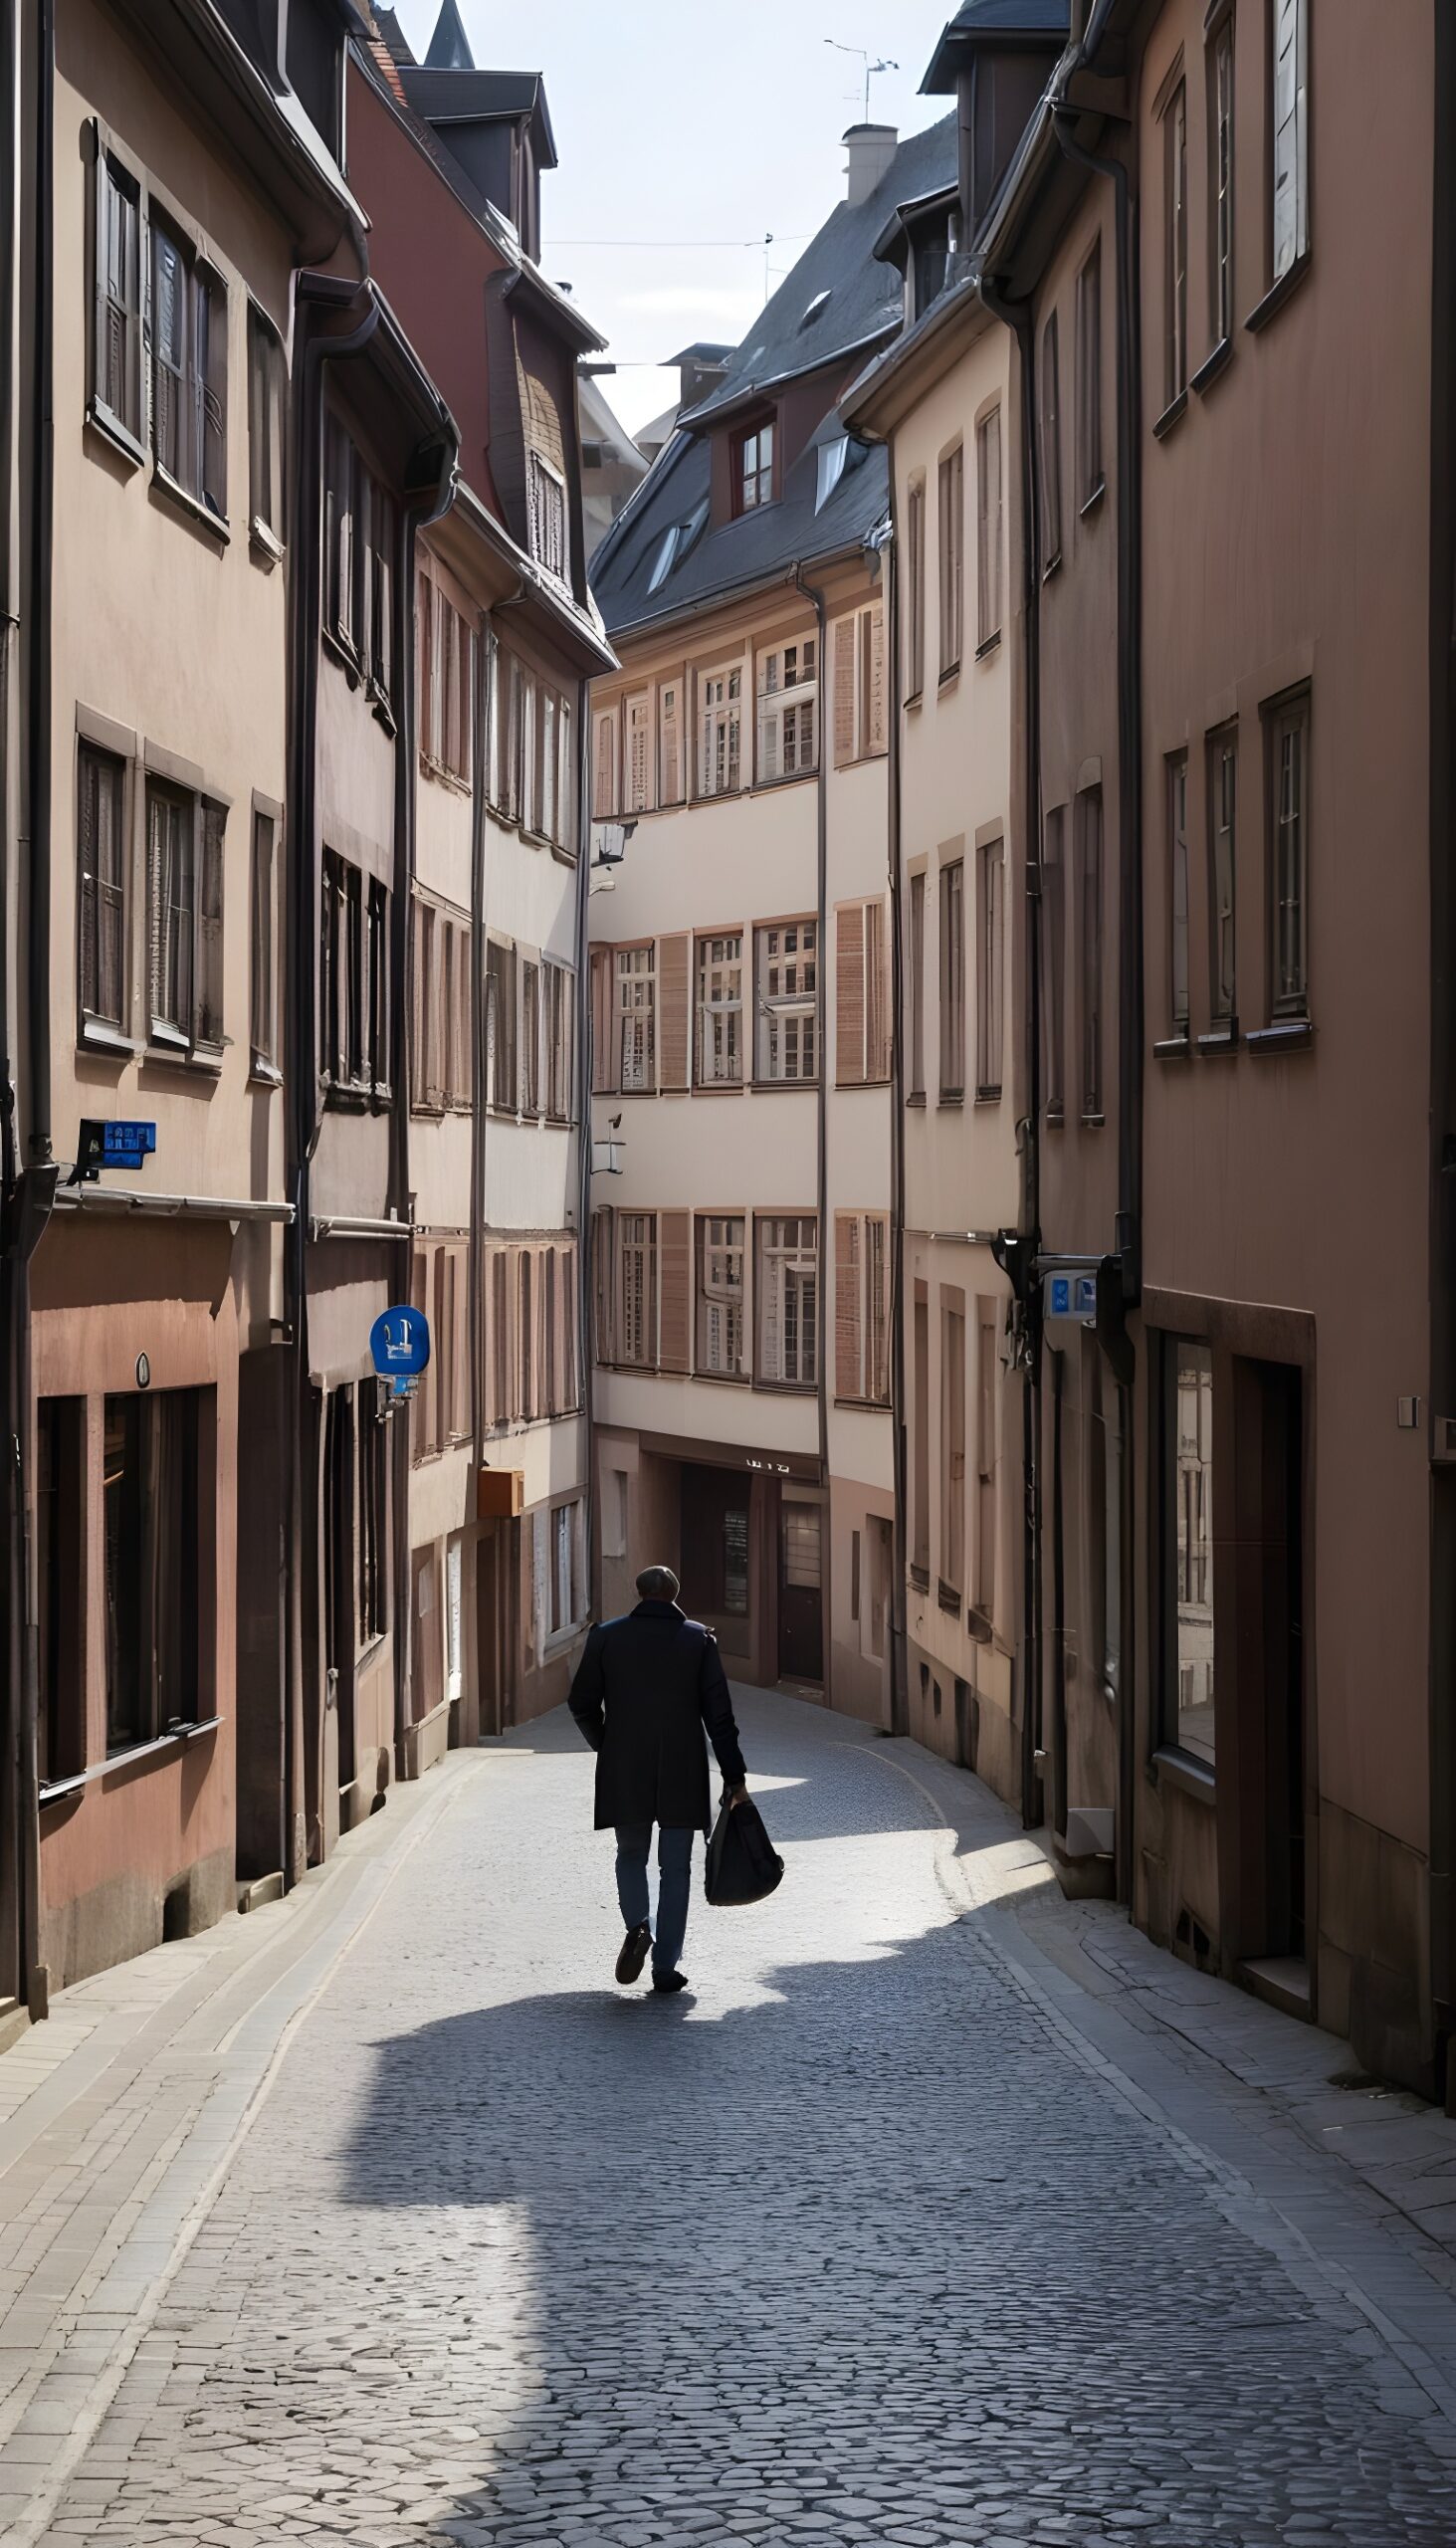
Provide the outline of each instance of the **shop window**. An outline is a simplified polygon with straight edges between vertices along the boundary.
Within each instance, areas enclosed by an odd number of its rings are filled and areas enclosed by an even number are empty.
[[[196,1722],[205,1714],[200,1624],[213,1572],[213,1551],[204,1525],[201,1462],[206,1392],[198,1388],[106,1395],[104,1402],[104,1526],[106,1727],[107,1752],[113,1756]]]

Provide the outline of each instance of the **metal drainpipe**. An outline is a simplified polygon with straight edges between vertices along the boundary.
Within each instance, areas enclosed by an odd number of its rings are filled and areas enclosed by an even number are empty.
[[[1025,575],[1023,606],[1025,701],[1023,781],[1027,835],[1024,864],[1026,887],[1026,1074],[1028,1099],[1024,1138],[1019,1261],[1028,1361],[1023,1399],[1023,1598],[1024,1696],[1021,1733],[1022,1821],[1029,1828],[1042,1822],[1045,1805],[1035,1756],[1042,1747],[1045,1686],[1043,1613],[1041,1449],[1043,1430],[1043,1332],[1035,1260],[1040,1248],[1041,1027],[1041,722],[1040,613],[1042,546],[1040,467],[1036,425],[1035,318],[1027,305],[1008,302],[984,276],[978,286],[983,304],[1016,337],[1021,366],[1021,459]]]
[[[891,1733],[904,1735],[909,1729],[908,1690],[907,1561],[908,1457],[904,1348],[906,1168],[904,1066],[900,1025],[904,1012],[904,928],[901,874],[902,830],[901,780],[902,739],[899,543],[892,442],[890,446],[890,527],[887,627],[891,698],[888,774],[888,858],[891,901],[892,1020],[891,1052],[892,1243],[891,1370],[894,1500],[891,1600]]]
[[[1133,1817],[1136,1790],[1131,1712],[1136,1686],[1137,1642],[1135,1540],[1137,1506],[1133,1444],[1133,1349],[1126,1331],[1126,1311],[1141,1299],[1143,1174],[1144,1009],[1142,880],[1142,528],[1138,301],[1135,226],[1129,172],[1123,162],[1089,152],[1076,138],[1072,110],[1059,108],[1052,117],[1057,138],[1067,158],[1110,181],[1114,190],[1117,257],[1118,638],[1120,841],[1119,1121],[1119,1202],[1115,1245],[1120,1287],[1116,1324],[1099,1327],[1099,1338],[1119,1350],[1109,1355],[1118,1388],[1123,1443],[1120,1548],[1122,1650],[1120,1658],[1117,1885],[1119,1900],[1131,1904],[1133,1894]]]
[[[1456,27],[1448,10],[1435,11],[1430,471],[1431,545],[1429,702],[1431,1089],[1430,1408],[1431,1432],[1456,1399],[1456,905],[1449,850],[1456,786],[1452,742],[1456,724],[1456,538],[1450,455],[1456,415]],[[1429,1563],[1430,1988],[1434,2091],[1456,2115],[1456,2063],[1451,2049],[1456,2025],[1456,1473],[1447,1459],[1432,1458]]]
[[[481,1545],[478,1518],[479,1478],[485,1451],[484,1405],[487,1365],[485,1345],[484,1224],[486,1185],[483,1017],[476,1014],[484,972],[487,784],[489,767],[489,726],[496,639],[489,611],[475,650],[474,717],[472,763],[471,1000],[471,1198],[468,1264],[472,1385],[472,1518],[477,1524],[474,1548],[477,1585],[471,1639],[475,1668],[477,1741],[482,1731],[479,1574]]]
[[[821,1535],[824,1699],[828,1702],[829,1668],[832,1657],[832,1494],[829,1459],[828,1365],[824,1308],[828,1290],[825,1271],[829,1264],[827,1146],[827,1052],[826,1048],[828,760],[823,712],[828,680],[826,662],[827,606],[823,590],[804,581],[801,561],[796,561],[792,579],[795,589],[815,606],[820,689],[819,747],[816,783],[817,841],[816,901],[818,957],[816,966],[817,1158],[817,1275],[818,1305],[817,1403],[820,1466],[825,1495],[826,1526]]]
[[[578,1369],[584,1448],[585,1487],[583,1529],[590,1596],[596,1539],[596,1490],[590,1261],[592,1146],[589,969],[590,784],[590,677],[578,683],[577,824],[576,1030],[573,1039],[573,1088],[567,1099],[576,1123],[578,1181]],[[597,1600],[589,1606],[599,1606],[600,1587],[596,1584]]]

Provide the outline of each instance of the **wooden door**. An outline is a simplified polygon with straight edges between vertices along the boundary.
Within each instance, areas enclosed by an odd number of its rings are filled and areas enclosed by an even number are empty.
[[[778,1592],[778,1664],[780,1677],[813,1681],[823,1681],[822,1577],[822,1508],[814,1504],[784,1502],[780,1509]]]

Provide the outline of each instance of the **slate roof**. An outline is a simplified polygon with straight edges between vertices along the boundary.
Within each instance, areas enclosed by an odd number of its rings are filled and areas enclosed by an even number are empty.
[[[410,104],[418,114],[435,124],[493,120],[530,115],[535,120],[538,163],[543,167],[556,167],[557,159],[540,73],[400,67],[400,76]]]
[[[592,568],[593,591],[610,632],[675,614],[730,589],[770,580],[775,572],[858,543],[877,528],[888,510],[888,461],[882,449],[854,459],[819,513],[815,512],[819,445],[844,431],[833,410],[787,472],[779,502],[703,532],[655,593],[647,588],[665,536],[674,525],[688,523],[709,498],[710,446],[705,427],[759,388],[856,357],[901,325],[904,306],[901,277],[874,259],[874,244],[900,202],[942,187],[956,170],[956,121],[950,116],[901,144],[879,185],[859,206],[840,202],[733,353],[724,383],[679,420],[677,430],[596,553]],[[802,327],[803,312],[821,292],[830,294],[819,315]]]
[[[1067,0],[963,0],[963,5],[943,29],[921,85],[922,94],[940,95],[955,90],[963,47],[978,37],[988,39],[1002,48],[1016,49],[1019,43],[1064,47],[1069,35],[1070,17]]]

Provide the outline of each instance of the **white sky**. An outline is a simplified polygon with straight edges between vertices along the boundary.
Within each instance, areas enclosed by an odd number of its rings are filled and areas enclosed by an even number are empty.
[[[871,83],[871,116],[908,133],[938,119],[954,101],[920,97],[919,83],[955,0],[836,0],[820,9],[809,0],[739,0],[716,15],[696,0],[638,0],[626,9],[606,0],[537,0],[506,11],[491,0],[460,0],[478,65],[542,71],[561,165],[542,177],[542,264],[551,278],[567,282],[621,369],[601,386],[629,431],[645,423],[676,397],[676,374],[652,367],[695,338],[738,342],[765,300],[763,234],[775,234],[767,255],[771,290],[844,192],[842,131],[863,114],[863,66],[826,45],[826,35],[900,62]],[[396,0],[400,23],[418,58],[423,58],[438,14],[438,0]],[[626,241],[662,242],[648,248],[593,244]]]

